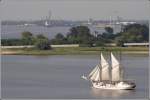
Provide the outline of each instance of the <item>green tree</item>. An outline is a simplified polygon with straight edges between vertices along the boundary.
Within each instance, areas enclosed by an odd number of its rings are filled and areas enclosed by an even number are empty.
[[[105,27],[106,34],[107,33],[113,34],[113,28],[109,27]]]
[[[30,32],[25,31],[27,32],[22,32],[22,37],[23,45],[32,45],[34,43],[33,40],[34,39],[32,33]]]
[[[47,50],[51,49],[50,43],[49,39],[44,36],[45,35],[40,34],[38,35],[37,35],[35,40],[35,44],[34,44],[37,49],[42,50]]]
[[[64,39],[64,35],[60,33],[58,33],[55,37],[55,39],[62,40]]]
[[[22,40],[20,39],[1,39],[1,45],[6,46],[13,46],[22,45]]]
[[[122,34],[126,33],[125,34],[127,38],[130,37],[128,38],[132,37],[133,38],[134,36],[134,42],[138,42],[147,41],[148,43],[149,39],[149,30],[148,26],[139,24],[130,24],[132,25],[128,25],[123,29],[123,33]]]
[[[43,35],[43,34],[39,34],[35,37],[38,39],[49,39]]]
[[[122,46],[120,47],[124,46],[125,41],[124,40],[122,36],[118,37],[116,37],[115,42],[117,46]]]
[[[113,33],[113,28],[109,27],[105,27],[105,31],[102,35],[102,36],[106,41],[104,42],[109,42],[114,39],[115,35]]]
[[[64,44],[68,43],[68,42],[64,35],[60,33],[59,33],[57,34],[56,34],[55,38],[51,40],[51,43],[54,44]]]
[[[105,46],[105,45],[104,41],[97,40],[95,43],[95,46]]]
[[[69,43],[79,43],[81,47],[82,46],[92,46],[93,42],[93,37],[90,32],[90,29],[86,26],[78,26],[76,27],[72,27],[70,30],[70,32],[67,36],[67,40],[68,38]]]
[[[142,42],[143,40],[143,36],[142,35],[138,35],[136,38],[136,42]]]

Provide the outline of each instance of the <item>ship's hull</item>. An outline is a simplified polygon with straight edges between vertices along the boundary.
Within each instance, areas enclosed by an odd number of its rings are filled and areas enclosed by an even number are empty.
[[[127,82],[120,82],[113,84],[115,83],[111,83],[97,82],[92,82],[93,87],[99,89],[106,89],[119,90],[131,90],[135,88],[136,86],[134,83],[130,84]]]

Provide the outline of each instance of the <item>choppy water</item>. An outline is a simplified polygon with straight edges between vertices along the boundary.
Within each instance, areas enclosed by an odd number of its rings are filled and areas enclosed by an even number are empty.
[[[123,55],[122,58],[122,64],[124,65],[125,71],[125,77],[129,79],[134,79],[136,83],[137,86],[135,90],[101,90],[92,88],[90,82],[85,80],[81,79],[81,76],[83,73],[88,74],[94,66],[98,63],[99,57],[98,55],[64,55],[58,56],[60,55],[50,56],[41,56],[9,55],[2,55],[2,98],[21,98],[44,99],[87,99],[110,98],[133,99],[140,98],[148,98],[148,55]]]

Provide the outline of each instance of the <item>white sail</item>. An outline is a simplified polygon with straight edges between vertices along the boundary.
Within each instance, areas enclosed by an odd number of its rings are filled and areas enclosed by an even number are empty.
[[[118,67],[114,68],[112,70],[112,81],[120,81],[120,68]]]
[[[90,77],[94,74],[98,67],[98,65],[90,72],[89,77]]]
[[[102,53],[101,54],[101,67],[102,69],[101,74],[102,80],[110,80],[110,73],[109,68],[109,64],[104,57]]]
[[[101,79],[100,75],[101,77],[100,73],[100,69],[99,67],[95,78],[94,81],[100,81]]]
[[[100,74],[98,72],[99,70],[97,66],[97,70],[96,70],[94,74],[93,72],[93,74],[90,78],[91,80],[96,81],[95,79],[97,75],[98,74]]]
[[[112,68],[112,81],[120,81],[120,72],[121,74],[120,69],[120,63],[119,62],[113,54],[111,52],[111,56]]]
[[[113,54],[111,52],[111,58],[112,64],[112,68],[118,67],[120,63],[119,62]]]
[[[101,71],[99,65],[97,65],[92,71],[89,75],[90,80],[95,81],[100,81],[101,79]]]

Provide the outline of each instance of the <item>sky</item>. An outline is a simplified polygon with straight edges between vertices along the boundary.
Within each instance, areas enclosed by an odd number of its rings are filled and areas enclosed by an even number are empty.
[[[118,15],[124,19],[149,19],[149,17],[150,1],[146,0],[2,0],[0,4],[0,19],[3,20],[34,20],[45,19],[49,12],[51,11],[52,19],[56,19],[73,20],[87,20],[90,18],[97,20],[109,20],[109,19],[111,15],[112,19],[116,19]]]

